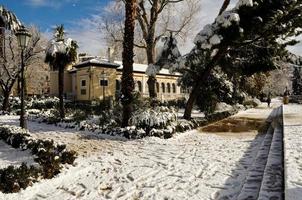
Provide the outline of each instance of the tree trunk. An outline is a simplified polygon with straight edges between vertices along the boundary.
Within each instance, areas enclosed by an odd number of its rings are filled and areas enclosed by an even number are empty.
[[[150,38],[146,41],[147,45],[146,51],[148,64],[150,65],[155,63],[155,52],[154,41],[154,37],[149,36]],[[155,98],[157,97],[156,90],[156,77],[154,76],[149,76],[148,79],[147,83],[148,85],[149,97],[151,98]]]
[[[188,100],[186,105],[184,115],[184,119],[189,120],[191,119],[191,115],[194,104],[198,95],[198,91],[200,87],[200,82],[198,81],[193,87]]]
[[[185,111],[184,114],[184,119],[190,120],[191,118],[191,113],[195,102],[198,95],[198,91],[202,86],[203,83],[206,82],[213,68],[222,56],[223,56],[227,49],[226,47],[222,47],[212,59],[206,67],[203,73],[199,74],[195,79],[195,85],[193,85],[193,87],[191,91],[190,96],[186,105]]]
[[[65,118],[64,105],[64,66],[60,65],[62,66],[59,66],[58,78],[59,84],[58,88],[59,92],[59,108],[60,118],[63,119]]]
[[[4,91],[3,89],[3,94],[4,98],[2,106],[2,111],[8,111],[9,107],[9,98],[10,92]]]
[[[122,86],[122,98],[123,112],[122,127],[125,127],[129,125],[129,120],[131,116],[132,111],[132,107],[133,95],[132,93],[134,89],[133,68],[133,64],[134,50],[133,52],[134,44],[134,30],[135,26],[136,4],[136,0],[126,0],[125,7],[126,13],[124,33],[123,48],[123,63]]]

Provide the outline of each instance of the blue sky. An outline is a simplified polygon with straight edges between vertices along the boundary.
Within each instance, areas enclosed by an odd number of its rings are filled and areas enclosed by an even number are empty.
[[[78,42],[80,48],[79,51],[95,55],[100,55],[106,49],[106,45],[99,29],[100,16],[102,11],[111,0],[0,0],[0,5],[4,5],[9,10],[14,12],[21,22],[27,25],[33,24],[37,26],[44,35],[49,39],[52,37],[53,29],[56,25],[64,24],[67,35]]]
[[[42,31],[46,31],[50,29],[54,26],[60,24],[64,24],[68,30],[69,29],[76,25],[76,21],[80,20],[84,18],[88,18],[92,15],[98,14],[107,4],[111,0],[0,0],[0,4],[4,5],[8,9],[14,12],[21,21],[26,24],[34,24],[38,26]]]
[[[111,0],[0,0],[0,5],[4,5],[8,9],[14,12],[21,21],[27,25],[33,24],[39,27],[46,37],[50,39],[53,32],[53,28],[57,25],[64,24],[68,37],[70,37],[78,42],[80,48],[80,52],[88,53],[94,55],[105,54],[107,47],[102,34],[99,28],[99,23],[102,22],[101,16],[103,13],[102,11]],[[193,36],[197,34],[199,30],[201,30],[204,25],[213,21],[217,14],[223,0],[201,0],[201,11],[199,15],[198,30],[194,30],[192,33]],[[185,46],[179,48],[185,53],[192,48],[194,38],[189,39]],[[302,45],[301,43],[293,47],[289,48],[291,51],[302,56]],[[231,4],[228,8],[232,8],[236,4],[237,0],[231,0]]]

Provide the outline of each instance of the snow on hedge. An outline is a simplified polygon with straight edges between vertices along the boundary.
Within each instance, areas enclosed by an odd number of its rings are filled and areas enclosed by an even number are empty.
[[[148,109],[141,109],[134,113],[130,120],[130,124],[139,127],[148,127],[152,128],[157,127],[167,127],[171,122],[176,121],[177,117],[177,113],[172,109],[170,109],[166,107],[158,107],[154,109],[150,108]]]

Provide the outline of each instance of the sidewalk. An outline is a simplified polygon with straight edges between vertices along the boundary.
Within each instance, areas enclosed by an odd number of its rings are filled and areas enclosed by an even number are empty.
[[[302,105],[295,104],[283,105],[284,125],[284,156],[285,178],[285,200],[296,200],[302,198],[302,138]]]

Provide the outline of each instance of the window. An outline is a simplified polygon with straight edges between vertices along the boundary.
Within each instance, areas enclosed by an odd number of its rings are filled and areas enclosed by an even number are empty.
[[[100,86],[108,86],[108,80],[104,79],[100,79]]]
[[[171,93],[171,87],[170,83],[167,83],[167,92],[170,93]]]
[[[176,86],[174,82],[172,85],[172,92],[175,93],[176,93]]]
[[[165,93],[165,84],[163,82],[161,85],[162,89],[162,93]]]
[[[121,89],[121,85],[119,80],[116,80],[116,91],[120,91]]]
[[[86,80],[81,80],[81,87],[85,87],[86,85]]]
[[[81,95],[86,95],[86,89],[81,89]]]
[[[137,81],[138,91],[141,92],[142,92],[142,85],[141,81]]]
[[[158,94],[159,92],[159,84],[160,83],[156,82],[156,90]]]

